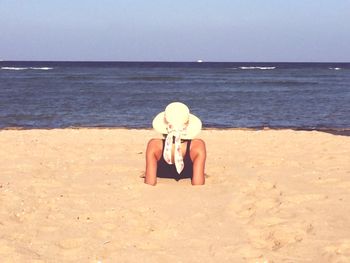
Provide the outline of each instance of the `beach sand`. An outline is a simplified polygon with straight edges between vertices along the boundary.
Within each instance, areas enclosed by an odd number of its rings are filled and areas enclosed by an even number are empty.
[[[107,129],[55,129],[51,130],[0,130],[0,262],[224,262],[350,262],[350,137],[315,131],[271,130],[204,130],[200,135],[207,143],[206,186],[192,186],[189,180],[177,181],[159,178],[157,186],[145,185],[140,177],[144,171],[144,155],[147,142],[151,137],[160,137],[152,130]]]

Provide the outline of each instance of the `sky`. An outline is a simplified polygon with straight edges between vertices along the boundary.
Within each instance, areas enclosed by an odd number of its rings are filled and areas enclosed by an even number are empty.
[[[0,0],[0,60],[34,60],[97,61],[202,61],[263,62],[350,62],[350,0],[184,0],[29,0]]]

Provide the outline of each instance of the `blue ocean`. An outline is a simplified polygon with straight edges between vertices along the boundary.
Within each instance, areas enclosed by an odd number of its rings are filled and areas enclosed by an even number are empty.
[[[204,128],[260,128],[264,127],[277,128],[312,129],[350,129],[350,63],[265,63],[167,62],[24,62],[0,61],[0,128],[116,127],[141,128],[150,128],[153,117],[165,108],[167,104],[173,101],[181,101],[188,105],[192,112],[202,119]]]

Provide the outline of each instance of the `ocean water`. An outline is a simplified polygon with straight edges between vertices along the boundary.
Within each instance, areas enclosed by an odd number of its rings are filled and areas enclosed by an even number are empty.
[[[233,127],[257,128],[262,127],[281,128],[314,129],[330,128],[335,129],[350,128],[350,63],[204,63],[130,62],[9,62],[1,61],[0,66],[0,128],[18,127],[25,128],[90,127],[114,127],[149,128],[154,116],[165,108],[167,104],[173,101],[180,101],[186,103],[194,114],[202,119],[204,127],[228,128]]]

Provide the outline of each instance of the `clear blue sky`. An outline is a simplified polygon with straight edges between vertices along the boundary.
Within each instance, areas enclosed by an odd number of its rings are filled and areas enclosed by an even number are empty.
[[[30,0],[0,0],[0,59],[9,60],[68,60],[165,61],[194,61],[199,59],[209,61],[350,61],[350,0],[184,0]]]

